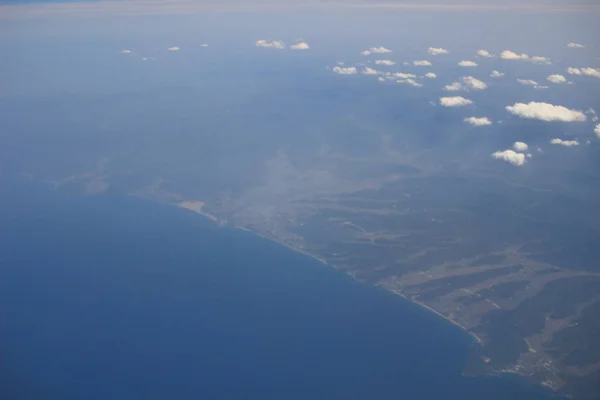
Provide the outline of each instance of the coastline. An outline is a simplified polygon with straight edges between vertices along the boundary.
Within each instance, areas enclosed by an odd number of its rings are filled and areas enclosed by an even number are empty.
[[[394,290],[386,288],[377,284],[373,286],[385,290],[385,292],[398,296],[409,303],[442,319],[457,327],[467,334],[472,344],[480,348],[484,346],[484,341],[477,335],[461,324],[424,303],[415,300],[408,297],[399,290]],[[325,260],[304,250],[296,248],[288,244],[262,233],[255,231],[243,226],[230,225],[229,227],[238,230],[244,231],[261,238],[285,247],[297,253],[301,254],[319,262],[324,265],[339,271],[340,270]],[[505,370],[489,370],[485,372],[476,373],[475,376],[487,376],[491,377],[508,376],[512,376],[517,377],[544,390],[548,390],[555,395],[557,392],[556,388],[543,382],[529,379],[529,377],[515,370],[503,369]],[[211,214],[201,210],[204,203],[196,202],[195,209],[178,204],[175,205],[182,207],[201,215],[214,223],[219,227],[226,227],[225,222]],[[350,273],[345,273],[355,280],[357,279]],[[477,356],[481,361],[486,362],[481,356]]]
[[[458,322],[444,315],[440,312],[427,305],[423,303],[409,298],[398,290],[389,290],[390,292],[402,297],[408,301],[421,307],[433,313],[439,317],[444,319],[449,322],[458,327],[468,334],[478,345],[483,346],[483,340],[467,328],[462,325]]]
[[[469,335],[474,342],[481,347],[483,344],[483,340],[460,323],[444,315],[440,312],[429,306],[423,303],[410,298],[409,298],[400,291],[383,288],[383,289],[392,294],[399,296],[407,301],[420,307],[432,313],[459,328]],[[326,261],[326,260],[271,237],[261,233],[242,226],[234,226],[233,228],[247,232],[285,247],[293,251],[311,258],[327,266],[337,270],[337,268]],[[209,219],[219,226],[222,226],[221,221],[213,215],[202,211],[204,204],[203,202],[183,202],[176,205],[199,214]],[[348,273],[348,275],[355,279],[353,275]],[[376,287],[380,287],[379,285],[375,285]]]
[[[327,266],[336,269],[325,260],[300,249],[295,248],[285,243],[269,237],[265,235],[255,231],[249,229],[244,227],[234,227],[234,229],[242,230],[243,231],[248,232],[264,239],[276,243],[285,247],[293,251],[309,257]]]

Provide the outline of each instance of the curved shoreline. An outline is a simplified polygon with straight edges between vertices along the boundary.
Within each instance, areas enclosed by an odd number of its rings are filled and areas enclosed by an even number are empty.
[[[429,306],[423,303],[410,298],[409,298],[400,291],[383,288],[385,290],[425,309],[439,317],[449,322],[462,330],[470,336],[479,346],[483,346],[483,340],[460,323],[444,315],[440,312]],[[293,251],[311,258],[331,268],[336,269],[333,265],[327,262],[326,260],[271,237],[261,233],[242,226],[234,226],[233,228],[247,232],[285,247]],[[222,225],[220,220],[214,215],[202,211],[202,207],[204,206],[204,202],[199,202],[186,201],[178,204],[179,207],[182,207],[199,214],[209,219],[219,226]],[[353,278],[352,274],[346,273]],[[376,287],[380,287],[379,285],[375,285]]]

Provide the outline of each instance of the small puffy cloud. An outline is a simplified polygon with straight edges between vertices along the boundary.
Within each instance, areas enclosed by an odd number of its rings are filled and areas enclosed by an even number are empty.
[[[517,166],[521,166],[526,162],[526,157],[524,154],[515,152],[515,151],[508,149],[507,150],[494,152],[491,156],[496,159],[505,161],[513,165]]]
[[[448,54],[449,52],[449,51],[443,48],[437,48],[429,47],[428,52],[429,54],[433,55]]]
[[[396,62],[389,60],[375,60],[375,64],[379,65],[390,66],[395,65],[396,63]]]
[[[432,63],[426,60],[416,60],[418,61],[413,61],[413,65],[418,66],[432,66]]]
[[[543,86],[539,85],[536,81],[531,80],[517,79],[517,82],[523,85],[533,86],[535,90],[536,89],[548,89],[548,86]]]
[[[478,64],[472,61],[468,61],[464,60],[458,63],[459,66],[464,67],[477,67],[478,65]]]
[[[455,96],[453,97],[441,97],[439,101],[441,106],[448,107],[459,107],[468,105],[473,103],[472,101],[463,97],[459,96]]]
[[[305,42],[300,42],[290,46],[290,49],[293,50],[306,50],[310,49],[309,45]]]
[[[531,80],[520,79],[517,79],[517,82],[523,85],[537,86],[539,84],[535,81]]]
[[[474,126],[483,126],[490,125],[493,123],[486,117],[468,117],[470,118],[465,118],[464,121]]]
[[[528,150],[528,145],[525,143],[520,141],[516,141],[513,145],[514,150],[518,151],[519,152],[524,152]]]
[[[413,79],[409,78],[406,79],[398,80],[395,82],[402,84],[408,84],[415,87],[422,87],[423,85]]]
[[[562,106],[558,106],[547,103],[531,102],[527,104],[521,103],[516,103],[512,106],[506,106],[506,110],[511,113],[522,118],[540,120],[544,121],[577,122],[586,121],[586,116],[580,111],[576,110],[572,110]]]
[[[357,74],[357,69],[354,67],[339,67],[337,66],[333,68],[333,72],[338,74],[345,75],[350,75]]]
[[[173,52],[176,52],[182,50],[178,47],[171,47],[166,50]]]
[[[481,57],[490,58],[494,58],[495,56],[486,50],[482,49],[477,51],[477,56]]]
[[[394,73],[389,73],[385,75],[389,77],[391,78],[406,79],[412,79],[416,78],[416,75],[408,73],[396,72]]]
[[[386,81],[386,78],[380,76],[380,77],[377,78],[378,81],[382,82]]]
[[[530,57],[526,54],[518,54],[509,50],[506,50],[501,52],[500,57],[501,59],[508,60],[528,60],[529,58]]]
[[[570,48],[584,48],[585,46],[585,45],[577,43],[572,42],[566,45]]]
[[[551,60],[545,57],[538,56],[534,56],[529,60],[533,63],[538,64],[550,64],[552,63]]]
[[[600,69],[591,68],[587,67],[577,68],[571,68],[571,67],[567,69],[567,73],[574,75],[584,75],[593,77],[600,78]]]
[[[496,78],[502,77],[506,75],[505,74],[496,70],[493,70],[491,74],[490,75],[491,77]]]
[[[373,53],[381,54],[384,53],[391,53],[392,51],[384,47],[374,47],[369,50]]]
[[[459,91],[463,89],[463,87],[461,83],[459,82],[452,82],[454,83],[445,86],[444,89],[444,90],[449,91]]]
[[[377,75],[380,73],[374,69],[373,69],[369,67],[365,67],[362,71],[361,73],[365,75]]]
[[[500,58],[506,60],[517,60],[528,61],[537,64],[551,64],[551,60],[545,57],[539,56],[535,56],[531,57],[525,53],[521,54],[516,53],[509,50],[506,50],[500,53]]]
[[[133,53],[133,51],[128,49],[125,49],[120,52],[122,54],[129,54]]]
[[[437,75],[435,73],[431,72],[430,72],[423,75],[427,78],[432,79],[437,78]]]
[[[448,91],[473,90],[482,90],[488,88],[486,83],[471,76],[461,78],[464,83],[463,85],[459,82],[454,82],[444,87],[444,90]]]
[[[478,90],[482,90],[487,88],[487,84],[486,83],[471,76],[467,76],[462,78],[464,83],[469,89]]]
[[[600,139],[600,124],[597,124],[594,130],[594,132]]]
[[[268,48],[279,49],[283,49],[285,48],[285,44],[281,41],[275,40],[276,41],[258,40],[254,44],[258,47]]]
[[[384,47],[372,47],[360,53],[363,54],[361,55],[367,56],[371,54],[376,54],[391,53],[392,51]]]
[[[580,144],[580,142],[576,140],[563,140],[559,138],[554,138],[550,140],[550,144],[559,145],[567,147],[572,147],[581,145]]]
[[[547,79],[549,82],[557,84],[567,83],[567,79],[562,75],[558,74],[554,74],[549,76],[548,75]]]
[[[200,47],[205,48],[209,46],[208,44],[201,44]]]

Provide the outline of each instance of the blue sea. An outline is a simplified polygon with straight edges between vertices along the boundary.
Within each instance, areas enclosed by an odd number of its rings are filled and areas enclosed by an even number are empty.
[[[217,227],[204,217],[183,209],[129,197],[83,197],[63,195],[37,187],[10,184],[1,188],[0,214],[0,399],[12,400],[229,399],[487,399],[533,400],[550,398],[547,393],[516,378],[467,378],[460,375],[469,354],[470,339],[465,333],[440,318],[396,296],[362,284],[310,258],[248,232]]]

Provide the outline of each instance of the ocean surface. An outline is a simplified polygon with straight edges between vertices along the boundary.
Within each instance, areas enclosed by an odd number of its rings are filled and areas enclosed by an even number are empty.
[[[82,197],[62,195],[35,187],[12,184],[1,186],[0,217],[0,399],[12,400],[31,399],[65,400],[200,399],[485,399],[538,400],[551,398],[543,391],[515,378],[462,378],[471,340],[464,332],[416,305],[378,289],[368,287],[308,257],[245,231],[216,227],[209,220],[190,211],[135,198],[113,197]]]

